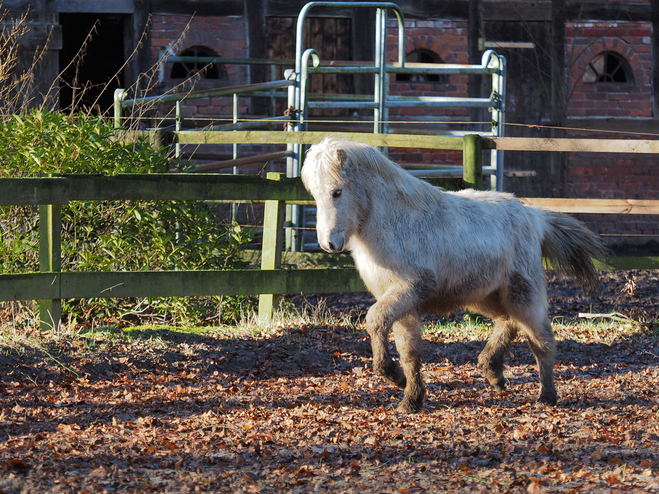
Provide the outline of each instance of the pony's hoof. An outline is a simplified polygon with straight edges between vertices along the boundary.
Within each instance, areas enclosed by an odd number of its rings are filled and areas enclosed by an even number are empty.
[[[543,404],[551,406],[556,406],[557,402],[557,395],[554,393],[542,393],[538,398],[536,403],[541,404]]]
[[[386,381],[395,386],[401,389],[405,389],[407,384],[407,379],[402,370],[395,362],[391,361],[386,365],[381,367],[379,366],[374,366],[377,373],[381,375]]]
[[[401,377],[395,378],[387,376],[385,376],[385,380],[390,383],[390,384],[403,390],[405,389],[407,385],[407,380],[406,378],[403,374]]]
[[[423,408],[423,400],[414,400],[405,396],[397,408],[397,412],[403,414],[411,414],[420,412]]]
[[[485,373],[485,376],[489,384],[494,388],[497,393],[500,393],[505,390],[506,383],[506,379],[501,375],[494,375],[491,373]]]
[[[491,383],[497,393],[501,393],[505,390],[506,382],[505,378],[502,377],[496,381]]]

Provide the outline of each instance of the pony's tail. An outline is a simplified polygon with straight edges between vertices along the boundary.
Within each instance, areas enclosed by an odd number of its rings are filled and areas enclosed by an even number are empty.
[[[592,290],[597,286],[599,279],[593,259],[603,261],[609,250],[600,237],[587,228],[582,222],[564,214],[544,211],[548,227],[542,245],[542,255],[551,262],[551,268],[555,270],[560,274],[574,277],[584,287]]]

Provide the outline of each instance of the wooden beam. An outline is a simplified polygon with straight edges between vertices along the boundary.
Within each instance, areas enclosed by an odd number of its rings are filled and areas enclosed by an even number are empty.
[[[500,138],[483,138],[483,148],[513,151],[545,151],[611,153],[659,153],[659,140],[593,139],[574,139],[530,138],[502,137]]]
[[[134,11],[134,0],[96,0],[92,1],[86,0],[49,0],[48,7],[50,12],[63,13],[88,13],[111,14],[132,14]]]
[[[573,21],[599,20],[606,21],[650,21],[651,7],[649,3],[633,2],[587,2],[569,1],[566,6],[565,12],[566,20]],[[203,16],[245,16],[245,8],[250,8],[251,3],[240,0],[152,0],[152,13],[158,15],[174,14]],[[548,21],[551,17],[551,3],[547,1],[497,1],[483,1],[483,17],[485,21]],[[402,9],[406,18],[426,19],[430,18],[469,19],[469,0],[456,0],[449,2],[435,2],[411,0],[400,0],[396,2]],[[53,0],[48,3],[48,11],[58,13],[108,13],[131,14],[135,11],[135,0],[98,0],[91,2],[87,0]],[[296,17],[308,0],[269,0],[265,5],[264,16]],[[319,8],[312,12],[313,16],[337,17],[351,17],[355,9]],[[34,2],[28,2],[6,0],[4,6],[12,11],[24,11],[25,6]]]
[[[608,214],[659,214],[659,200],[610,199],[577,199],[555,198],[520,198],[519,200],[525,204],[539,207],[543,209],[556,212],[567,213]]]
[[[268,200],[303,201],[311,200],[311,196],[305,189],[300,179],[285,179],[278,182],[270,181],[257,176],[212,174],[167,174],[127,175],[108,176],[76,175],[54,178],[0,178],[0,205],[20,205],[65,204],[71,201],[166,200],[264,201]]]
[[[182,271],[116,272],[89,272],[35,273],[15,275],[0,275],[0,300],[30,300],[57,297],[64,299],[95,298],[156,297],[242,295],[271,293],[286,294],[313,293],[350,293],[367,291],[356,269],[292,270],[273,270]]]
[[[152,0],[152,10],[153,14],[162,15],[173,14],[190,15],[194,15],[198,17],[211,16],[243,16],[245,7],[248,2],[243,2],[243,0],[187,0],[183,1],[179,0]],[[67,0],[61,0],[66,2]]]
[[[426,19],[431,18],[468,19],[469,13],[469,0],[439,1],[397,0],[394,2],[401,7],[406,18]]]
[[[262,59],[268,58],[267,39],[268,33],[264,8],[265,0],[251,0],[245,3],[245,9],[244,14],[247,22],[248,44],[248,54],[249,58]],[[248,65],[249,77],[249,83],[263,83],[269,81],[269,73],[265,65]],[[249,102],[251,115],[256,115],[266,113],[266,105],[263,99],[257,98],[250,98]]]
[[[259,155],[250,156],[229,160],[219,161],[215,161],[208,163],[199,164],[190,172],[195,173],[202,173],[236,167],[257,163],[264,163],[270,161],[282,160],[292,155],[292,152],[286,151],[282,151],[278,152],[270,153]],[[198,159],[198,156],[194,156]]]
[[[376,146],[423,148],[432,148],[462,150],[463,144],[462,137],[456,137],[417,135],[376,134],[335,132],[293,132],[271,131],[233,131],[229,132],[219,131],[196,132],[185,131],[177,133],[181,144],[217,144],[240,143],[282,144],[297,143],[309,145],[318,143],[327,136],[331,135],[335,137],[369,144]]]
[[[565,138],[565,132],[564,128],[567,117],[567,79],[565,55],[565,45],[566,21],[565,12],[566,0],[551,0],[551,44],[549,48],[550,58],[550,91],[551,124],[554,128],[550,129],[551,138]],[[566,154],[551,153],[550,158],[550,176],[557,180],[558,192],[559,196],[565,196],[568,163]]]
[[[566,20],[574,22],[583,22],[592,20],[607,21],[621,21],[650,22],[651,8],[649,2],[595,2],[582,2],[577,0],[568,2],[565,11]]]
[[[582,22],[594,20],[605,21],[650,21],[650,3],[632,2],[593,2],[569,1],[565,3],[563,12],[566,21],[573,22]],[[484,10],[483,14],[485,21],[503,21],[548,22],[551,18],[551,1],[520,1],[494,0],[483,2]]]
[[[274,201],[270,200],[265,202],[263,226],[261,270],[273,270],[281,268],[282,255],[284,236],[284,223],[286,212],[286,205],[284,201]],[[258,316],[261,321],[270,321],[275,310],[279,302],[279,294],[268,293],[259,295]],[[281,173],[268,173],[267,178],[270,180],[279,181],[285,179],[285,174]]]
[[[39,268],[40,272],[47,272],[54,275],[61,271],[61,205],[39,205]],[[58,296],[52,299],[39,299],[40,328],[42,331],[51,330],[59,331],[59,325],[61,321],[62,307],[61,301]]]
[[[125,30],[124,35],[124,57],[127,61],[126,70],[124,76],[124,80],[129,81],[135,81],[136,87],[133,89],[136,94],[142,94],[147,91],[150,81],[145,77],[140,77],[140,74],[147,74],[152,66],[151,53],[151,49],[152,31],[150,23],[151,17],[151,0],[141,0],[135,2],[135,8],[133,14],[124,21]],[[133,52],[138,45],[140,48],[134,55]]]
[[[483,16],[483,4],[482,0],[469,0],[468,25],[468,59],[470,64],[479,64],[481,55],[480,41],[485,35]],[[483,93],[483,87],[484,77],[481,75],[473,74],[468,76],[468,98],[480,98]],[[472,122],[480,122],[484,121],[484,108],[469,108],[469,115]]]
[[[274,17],[290,17],[297,18],[300,11],[309,0],[270,0],[266,2],[266,15]],[[332,7],[321,7],[315,8],[310,11],[310,17],[331,17],[350,18],[354,14],[355,10],[366,10],[363,8],[358,9],[346,7],[342,8],[336,6]],[[437,5],[436,10],[443,11],[442,6],[445,2],[435,2]],[[401,1],[395,1],[399,6],[401,5]]]
[[[225,132],[219,131],[197,132],[184,132],[178,133],[181,144],[218,144],[241,143],[279,144],[298,143],[311,145],[319,142],[328,135],[340,138],[379,146],[462,150],[462,137],[433,136],[429,135],[377,134],[338,132],[300,132],[290,133],[278,131],[239,131]],[[600,152],[633,153],[659,153],[659,140],[605,139],[536,138],[501,137],[497,138],[483,137],[483,149],[490,149],[524,151]]]
[[[626,270],[637,269],[659,269],[659,257],[649,256],[639,256],[637,257],[615,257],[607,258],[604,262],[594,261],[597,269],[610,270],[622,269]]]
[[[25,274],[0,275],[0,301],[39,300],[51,300],[60,298],[60,293],[61,273],[29,273]]]
[[[465,187],[478,190],[482,190],[483,186],[482,155],[482,139],[480,135],[476,134],[469,134],[464,136],[463,161],[463,178]]]

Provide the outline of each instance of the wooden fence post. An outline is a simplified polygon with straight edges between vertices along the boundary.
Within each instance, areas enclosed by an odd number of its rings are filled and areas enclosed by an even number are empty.
[[[282,250],[282,245],[284,237],[285,201],[275,200],[267,200],[265,203],[262,244],[261,270],[272,270],[281,268]],[[271,320],[275,308],[278,303],[280,296],[275,294],[260,294],[259,301],[258,316],[260,320],[266,322]],[[281,173],[268,173],[267,179],[279,181],[287,175]]]
[[[478,134],[468,134],[463,137],[463,179],[466,187],[475,189],[482,190],[483,186],[482,159],[482,137]]]
[[[39,268],[40,272],[48,272],[53,273],[53,283],[59,283],[59,274],[61,271],[61,205],[39,205],[39,233],[40,245]],[[61,299],[55,299],[51,300],[39,300],[40,331],[45,331],[49,329],[58,330],[61,323]]]

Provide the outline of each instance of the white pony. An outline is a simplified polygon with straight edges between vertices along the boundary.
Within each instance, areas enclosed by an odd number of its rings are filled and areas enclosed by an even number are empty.
[[[404,397],[397,410],[407,413],[420,411],[426,391],[420,373],[422,349],[420,312],[441,313],[461,307],[492,318],[496,322],[493,334],[477,360],[489,382],[500,392],[504,387],[504,359],[519,330],[523,332],[538,363],[540,384],[539,402],[554,405],[558,399],[553,379],[556,346],[549,318],[543,257],[547,257],[559,272],[576,277],[582,284],[595,286],[597,273],[591,258],[602,259],[607,249],[597,236],[572,217],[523,205],[510,194],[470,190],[455,193],[443,191],[415,178],[371,146],[329,137],[309,149],[302,172],[302,181],[317,203],[317,233],[320,246],[329,253],[350,250],[363,281],[377,300],[367,313],[366,324],[372,343],[374,369],[388,381],[404,390]],[[392,360],[388,347],[388,334],[392,327],[402,367]]]

